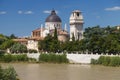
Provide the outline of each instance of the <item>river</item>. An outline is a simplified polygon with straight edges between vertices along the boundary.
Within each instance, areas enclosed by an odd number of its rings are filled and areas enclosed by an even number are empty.
[[[108,67],[100,66],[88,65],[72,64],[38,64],[28,63],[30,64],[26,63],[14,63],[6,64],[2,63],[1,65],[3,66],[7,66],[12,65],[15,69],[19,76],[20,80],[120,80],[120,67]]]

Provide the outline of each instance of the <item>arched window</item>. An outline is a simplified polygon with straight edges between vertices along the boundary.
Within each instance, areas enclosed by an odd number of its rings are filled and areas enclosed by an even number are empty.
[[[79,13],[77,11],[77,15],[79,18]]]

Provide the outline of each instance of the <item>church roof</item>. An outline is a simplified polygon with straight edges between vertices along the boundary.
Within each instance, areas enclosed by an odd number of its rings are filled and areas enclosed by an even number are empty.
[[[45,39],[42,37],[32,37],[28,39],[31,40],[37,40],[37,41]]]
[[[24,38],[19,38],[17,39],[13,39],[13,41],[18,42],[27,42],[28,40]]]
[[[38,31],[45,30],[45,28],[38,28],[32,31],[33,32],[37,32]]]
[[[47,17],[45,22],[62,22],[60,18],[56,13],[55,10],[52,10],[50,15]]]

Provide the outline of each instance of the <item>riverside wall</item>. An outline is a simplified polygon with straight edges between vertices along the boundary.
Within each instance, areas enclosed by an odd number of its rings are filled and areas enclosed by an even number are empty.
[[[68,59],[70,63],[76,63],[80,64],[78,63],[83,64],[90,64],[92,58],[93,59],[97,59],[101,56],[119,56],[117,55],[104,55],[100,54],[102,55],[96,54],[65,54],[67,55],[67,59]],[[30,58],[35,58],[38,62],[39,58],[40,53],[35,53],[31,54],[33,53],[29,54],[29,53],[26,55]]]
[[[77,63],[86,64],[90,64],[91,63],[91,59],[97,59],[101,56],[100,55],[88,54],[67,54],[67,58],[68,58],[70,63]]]

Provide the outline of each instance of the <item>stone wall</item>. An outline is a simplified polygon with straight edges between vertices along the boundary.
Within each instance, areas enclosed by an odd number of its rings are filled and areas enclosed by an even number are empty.
[[[86,64],[90,64],[92,58],[93,59],[97,59],[101,56],[100,55],[94,54],[67,54],[67,58],[69,59],[70,63],[79,63]]]
[[[102,55],[94,54],[67,54],[67,58],[69,59],[70,63],[75,63],[86,64],[90,64],[92,58],[93,59],[97,59],[101,56],[120,56],[118,55],[106,55],[100,54]],[[39,60],[39,57],[40,53],[34,53],[32,54],[28,54],[26,55],[30,58],[36,58],[34,59]]]

